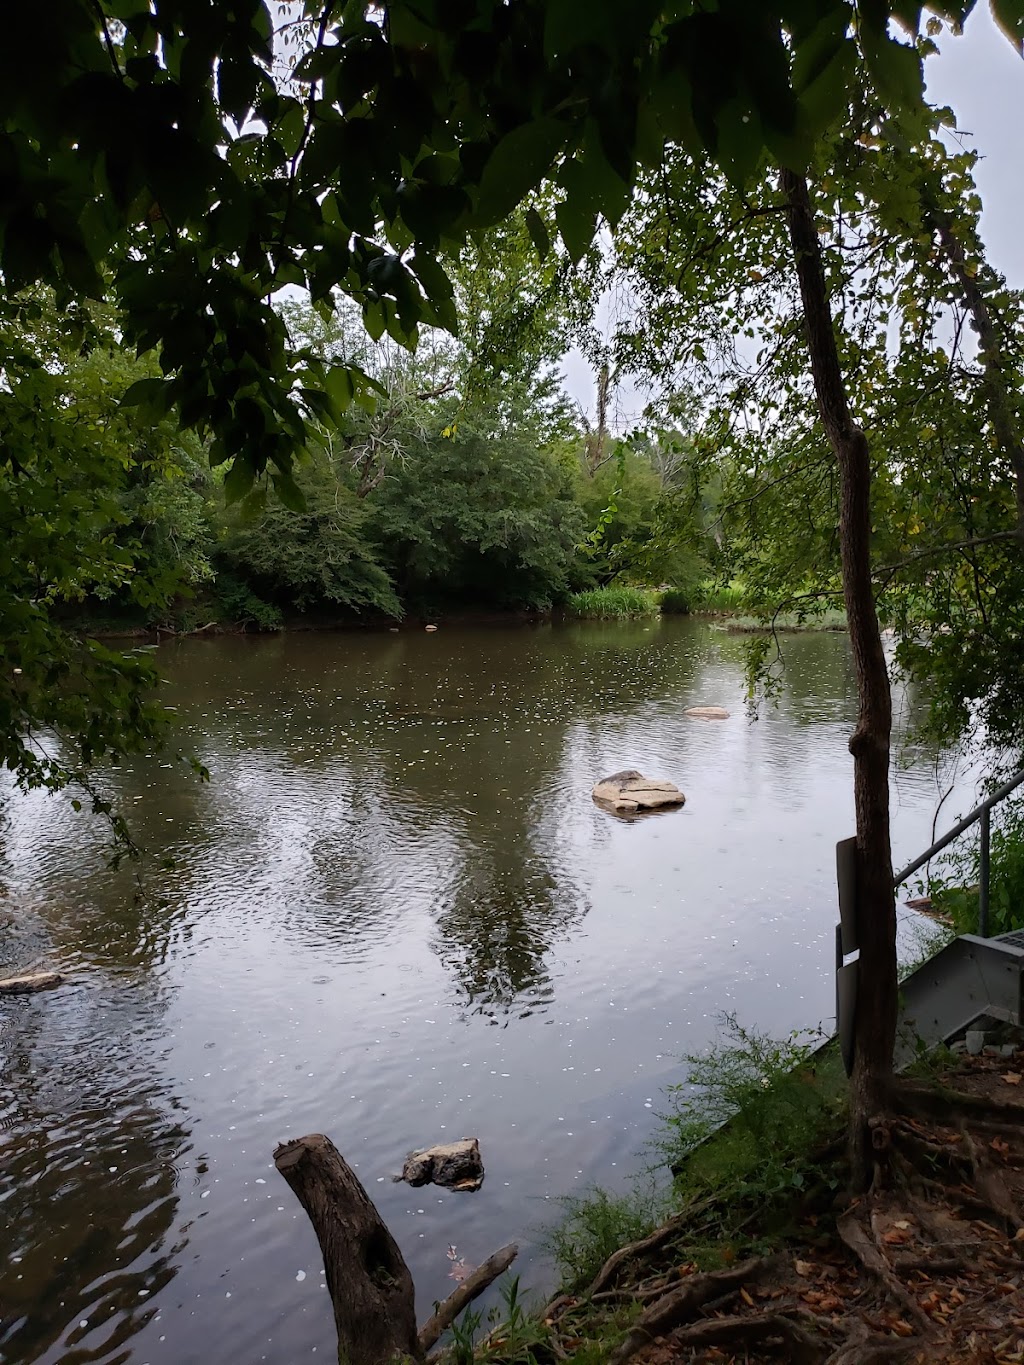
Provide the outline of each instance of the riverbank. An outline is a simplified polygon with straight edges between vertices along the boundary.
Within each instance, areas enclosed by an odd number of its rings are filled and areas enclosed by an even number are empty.
[[[532,1321],[533,1340],[523,1323],[498,1322],[473,1359],[499,1363],[573,1361],[576,1365],[784,1360],[812,1365],[853,1365],[892,1360],[948,1365],[1009,1365],[1024,1358],[1024,1219],[1024,1105],[1017,1100],[1024,1060],[1021,1032],[1003,1028],[979,1057],[943,1051],[895,1086],[889,1113],[878,1119],[876,1179],[870,1195],[849,1198],[841,1081],[833,1055],[798,1069],[679,1166],[673,1193],[676,1208],[656,1229],[614,1250],[583,1286],[578,1277]],[[812,1120],[795,1143],[766,1147],[764,1126],[786,1110]]]

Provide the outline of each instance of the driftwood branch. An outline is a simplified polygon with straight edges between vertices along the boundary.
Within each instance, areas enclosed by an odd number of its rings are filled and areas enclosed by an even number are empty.
[[[28,994],[59,986],[65,978],[58,972],[37,972],[4,979],[0,981],[0,995],[7,994]]]
[[[518,1245],[509,1244],[492,1255],[472,1272],[439,1306],[419,1331],[418,1338],[420,1351],[425,1354],[452,1324],[465,1307],[475,1299],[501,1274],[508,1268],[518,1253]]]
[[[322,1250],[328,1288],[333,1306],[338,1338],[339,1360],[347,1365],[381,1365],[410,1357],[421,1359],[421,1350],[416,1329],[413,1281],[400,1250],[357,1177],[328,1138],[318,1133],[280,1145],[274,1152],[275,1164],[310,1218]]]

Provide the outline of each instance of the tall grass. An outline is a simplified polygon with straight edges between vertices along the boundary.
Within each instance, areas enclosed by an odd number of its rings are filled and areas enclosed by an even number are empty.
[[[560,1273],[560,1285],[565,1292],[578,1292],[592,1280],[610,1255],[622,1246],[639,1239],[651,1232],[671,1212],[671,1190],[657,1189],[654,1183],[638,1181],[630,1192],[615,1194],[601,1188],[594,1188],[582,1195],[566,1196],[560,1201],[563,1211],[563,1221],[543,1234],[543,1245],[556,1262]]]
[[[712,613],[717,612],[732,612],[740,610],[744,604],[746,593],[745,586],[738,580],[733,579],[728,583],[722,583],[711,580],[707,580],[700,584],[694,605],[695,610]]]
[[[624,586],[612,586],[577,593],[570,598],[568,606],[571,613],[579,617],[600,619],[645,616],[656,616],[659,612],[659,595],[654,591]]]

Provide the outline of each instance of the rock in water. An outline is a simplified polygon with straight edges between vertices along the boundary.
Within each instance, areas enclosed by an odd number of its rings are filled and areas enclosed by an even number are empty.
[[[727,720],[731,714],[725,708],[717,706],[697,706],[686,709],[685,714],[689,716],[706,720]]]
[[[684,805],[686,799],[684,793],[672,782],[645,778],[638,770],[624,770],[601,780],[593,789],[592,796],[599,804],[618,812],[630,813]]]
[[[405,1162],[399,1179],[415,1187],[430,1183],[454,1190],[475,1191],[481,1187],[485,1175],[478,1140],[466,1138],[449,1144],[442,1144],[411,1153]]]

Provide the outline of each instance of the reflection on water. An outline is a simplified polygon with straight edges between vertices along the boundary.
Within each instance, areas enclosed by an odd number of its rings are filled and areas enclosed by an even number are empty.
[[[45,997],[0,1001],[0,1195],[12,1253],[0,1280],[0,1360],[285,1363],[331,1346],[332,1326],[315,1238],[269,1160],[279,1138],[326,1129],[355,1164],[407,1254],[424,1308],[448,1291],[449,1242],[471,1263],[515,1235],[525,1282],[545,1282],[536,1234],[573,1185],[624,1180],[651,1131],[661,1086],[678,1077],[677,1058],[710,1040],[723,1009],[768,1030],[830,1020],[834,842],[852,831],[851,763],[845,746],[855,704],[845,636],[791,637],[781,705],[752,724],[743,717],[743,641],[704,624],[663,622],[190,641],[158,652],[184,737],[215,775],[205,787],[172,762],[135,763],[111,779],[150,858],[143,870],[106,870],[102,829],[43,796],[11,797],[0,833],[0,966],[44,958],[67,967],[75,984]],[[478,1196],[411,1190],[387,1180],[409,1148],[463,1133],[480,1136],[489,1178]],[[596,809],[588,794],[597,778],[628,765],[679,782],[689,798],[683,810],[655,819],[623,823]],[[911,856],[928,842],[937,779],[924,765],[894,785],[894,854]],[[692,704],[725,704],[732,718],[710,725],[681,715]]]

